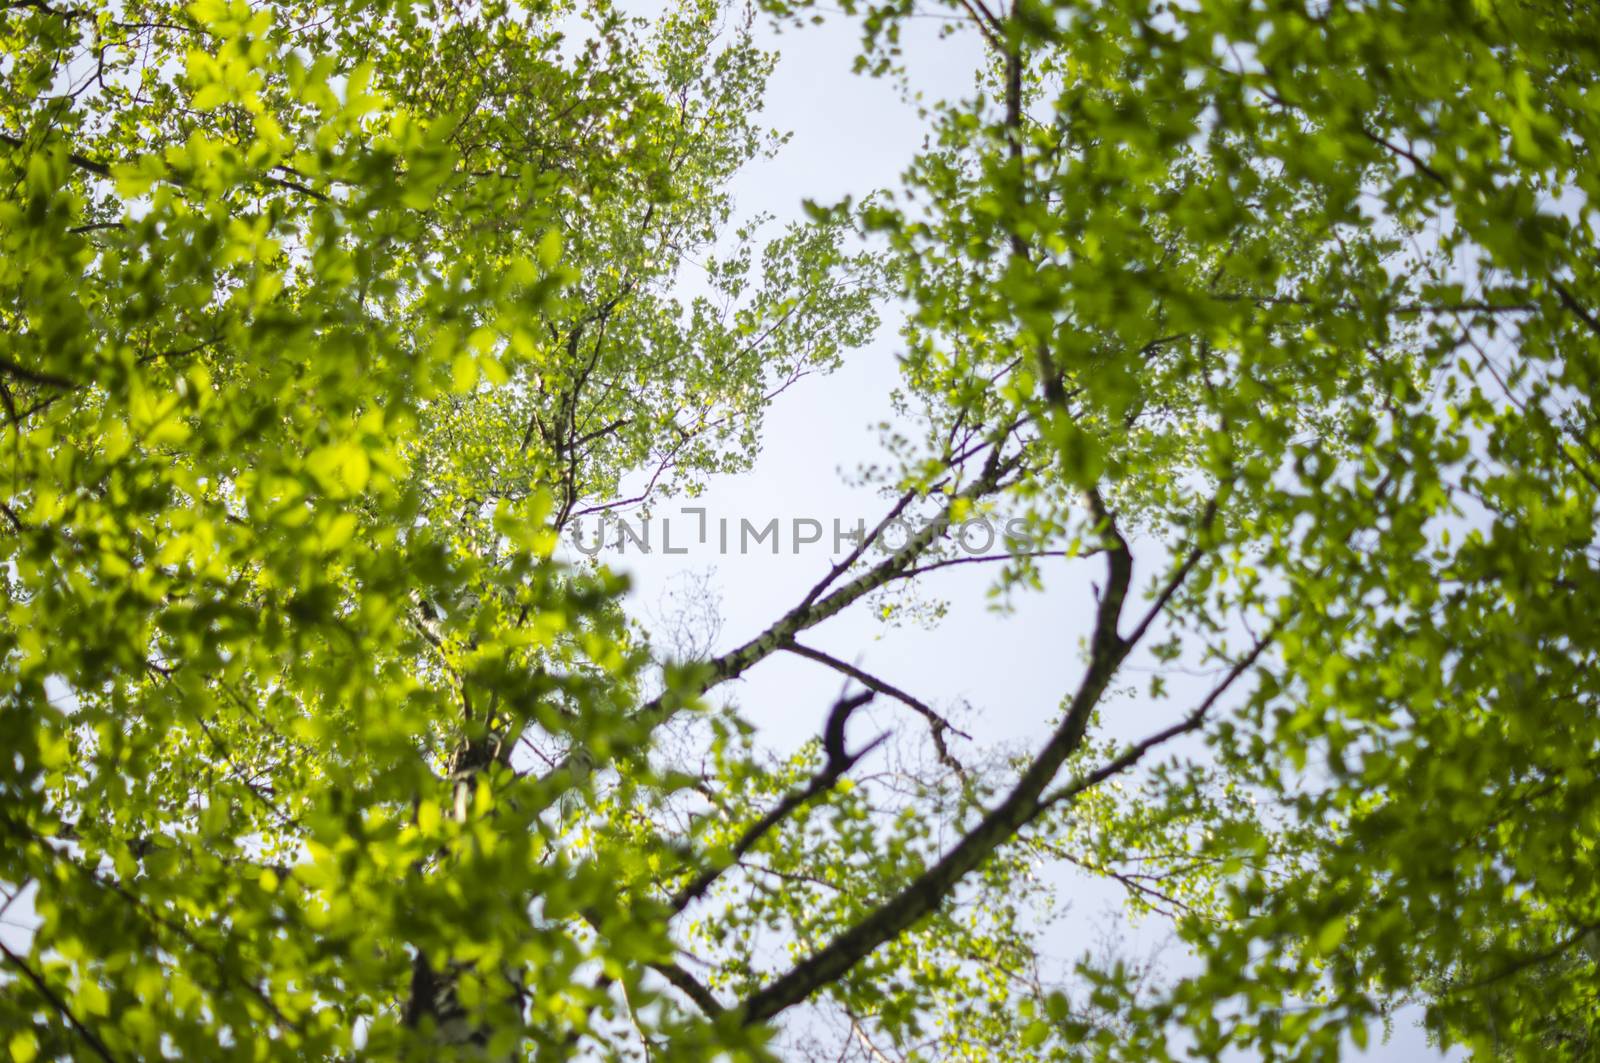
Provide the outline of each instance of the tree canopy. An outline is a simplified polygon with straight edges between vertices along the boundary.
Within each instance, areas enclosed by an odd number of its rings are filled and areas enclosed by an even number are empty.
[[[0,16],[0,416],[0,905],[26,925],[0,936],[0,1032],[12,1059],[993,1059],[1340,1058],[1404,1003],[1421,1004],[1430,1035],[1487,1059],[1591,1059],[1600,1015],[1600,426],[1599,19],[1588,4],[1264,0],[673,1],[644,19],[609,1],[12,0]],[[673,655],[627,612],[621,566],[556,558],[557,539],[583,516],[698,491],[711,476],[750,468],[768,407],[800,377],[828,372],[874,336],[890,304],[904,305],[896,422],[879,465],[885,519],[725,652]],[[906,593],[961,557],[954,526],[1003,512],[1030,530],[990,564],[998,596],[1050,592],[1070,569],[1093,574],[1089,636],[1060,646],[1058,695],[1025,757],[964,742],[924,693],[817,650],[807,632]],[[982,46],[972,93],[924,107],[928,138],[896,187],[780,227],[736,215],[728,184],[746,163],[783,147],[757,120],[776,54],[760,43],[765,20],[855,19],[860,77],[907,81],[918,65],[908,20],[931,17]],[[1135,910],[1170,922],[1194,962],[1155,980],[1115,955],[1046,971],[1035,913],[1053,902],[1041,863],[1118,884]],[[728,684],[778,654],[798,655],[851,681],[813,743],[773,757]],[[872,774],[885,750],[848,721],[869,698],[901,707],[921,756]],[[1131,701],[1160,705],[1170,724],[1130,744],[1107,736],[1107,721]],[[809,1016],[843,1016],[843,1043],[813,1032]]]

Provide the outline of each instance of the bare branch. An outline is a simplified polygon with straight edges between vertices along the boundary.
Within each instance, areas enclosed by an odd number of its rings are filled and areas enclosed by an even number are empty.
[[[853,679],[872,690],[898,700],[926,719],[940,760],[959,774],[965,775],[965,769],[949,751],[945,738],[945,732],[952,732],[970,741],[972,736],[955,727],[939,713],[920,700],[848,663],[823,652],[790,640],[782,648],[797,655],[819,662]]]
[[[880,745],[887,735],[881,736],[855,753],[847,753],[844,747],[844,728],[850,715],[858,708],[874,699],[876,693],[870,691],[835,702],[826,725],[824,741],[826,760],[824,768],[803,787],[788,794],[771,810],[748,828],[730,850],[730,859],[704,871],[678,892],[668,904],[673,914],[679,913],[705,894],[721,875],[734,865],[768,833],[791,814],[833,787],[855,763]]]

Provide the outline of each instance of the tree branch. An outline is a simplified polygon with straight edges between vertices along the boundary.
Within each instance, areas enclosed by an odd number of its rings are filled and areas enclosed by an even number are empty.
[[[1108,585],[1101,598],[1091,639],[1090,663],[1060,725],[1008,795],[932,867],[889,900],[767,986],[748,997],[740,1010],[740,1020],[747,1024],[766,1021],[832,983],[885,942],[905,932],[938,908],[961,881],[1038,814],[1041,796],[1066,760],[1081,746],[1090,715],[1133,645],[1118,636],[1117,626],[1131,579],[1131,554],[1096,491],[1090,491],[1090,499],[1107,545]]]
[[[651,963],[651,968],[659,974],[670,984],[688,997],[709,1016],[720,1015],[725,1009],[708,988],[696,979],[679,964],[667,962]]]
[[[115,1058],[100,1038],[92,1032],[34,968],[0,941],[0,952],[26,977],[57,1012],[62,1016],[99,1058],[108,1063],[115,1063]]]
[[[1050,795],[1041,802],[1038,811],[1042,812],[1058,804],[1069,801],[1088,790],[1134,766],[1149,752],[1175,738],[1198,729],[1214,706],[1233,684],[1252,667],[1281,630],[1284,622],[1280,619],[1254,643],[1249,653],[1232,667],[1201,703],[1178,723],[1153,734],[1130,747],[1122,754]]]
[[[825,731],[824,744],[827,758],[824,768],[803,787],[788,794],[771,810],[748,828],[730,850],[730,858],[719,865],[705,870],[676,894],[668,904],[675,916],[705,894],[725,871],[733,866],[769,832],[795,811],[832,788],[854,764],[880,745],[887,735],[881,736],[855,753],[847,753],[844,747],[844,727],[850,715],[858,708],[874,699],[876,693],[870,691],[837,701],[830,712]]]
[[[693,689],[697,695],[738,676],[779,650],[796,635],[840,613],[855,602],[897,578],[920,557],[949,525],[950,505],[942,513],[909,538],[905,544],[891,556],[819,600],[813,600],[812,594],[748,642],[706,663],[703,677]],[[959,499],[972,501],[991,493],[1020,460],[1020,455],[1002,459],[997,449],[986,461],[984,469],[967,488],[950,497],[951,506]],[[684,693],[670,692],[659,695],[638,709],[637,718],[653,726],[667,720],[683,706]],[[541,786],[550,785],[558,775],[572,776],[583,757],[570,754],[540,779]]]
[[[965,775],[965,769],[950,752],[944,737],[945,732],[952,732],[971,741],[971,736],[950,724],[943,716],[922,701],[846,662],[821,651],[803,645],[791,639],[782,648],[797,655],[805,657],[831,668],[873,690],[898,700],[926,719],[929,724],[932,738],[940,760],[959,774]]]

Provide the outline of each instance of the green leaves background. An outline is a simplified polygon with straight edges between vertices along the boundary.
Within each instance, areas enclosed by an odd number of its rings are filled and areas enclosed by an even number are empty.
[[[1398,1001],[1422,1000],[1433,1034],[1490,1058],[1586,1058],[1595,1010],[1595,637],[1600,287],[1594,252],[1595,14],[1582,5],[967,2],[933,5],[987,48],[975,96],[929,107],[929,139],[896,190],[782,230],[736,222],[726,187],[741,165],[780,144],[754,117],[774,59],[753,44],[753,13],[687,0],[645,24],[606,4],[55,4],[5,8],[0,286],[4,590],[0,878],[38,917],[27,950],[8,949],[0,1014],[13,1058],[764,1057],[775,1017],[802,1001],[833,1009],[907,1058],[1335,1057]],[[698,665],[659,660],[622,612],[617,575],[553,562],[556,535],[645,476],[651,499],[750,466],[774,395],[868,340],[887,295],[908,306],[889,490],[948,521],[1006,503],[1097,573],[1096,623],[1043,745],[1025,757],[922,768],[895,794],[839,774],[827,740],[773,765],[733,710],[709,712],[702,697],[839,613],[954,556],[942,526],[893,553],[850,558],[752,641]],[[1038,945],[1021,913],[1050,903],[1029,861],[1067,860],[1173,921],[1200,965],[1153,987],[1125,964],[1085,962],[1075,997],[1029,973]],[[1161,664],[1214,666],[1219,685],[1147,740],[1125,747],[1096,736],[1141,645]],[[928,11],[846,2],[863,27],[862,72],[903,77],[902,20]],[[996,578],[1000,589],[1042,584],[1037,558],[1017,557]],[[715,888],[692,904],[677,899],[710,866]]]

